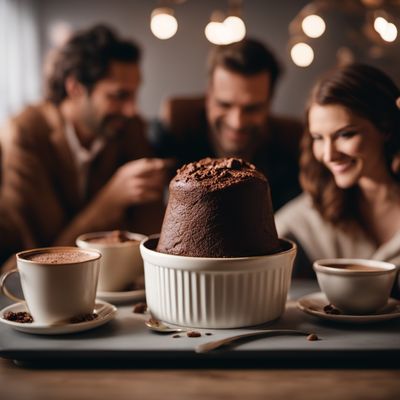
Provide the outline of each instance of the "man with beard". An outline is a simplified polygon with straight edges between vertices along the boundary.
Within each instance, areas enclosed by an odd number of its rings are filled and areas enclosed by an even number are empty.
[[[254,163],[267,177],[270,184],[274,208],[277,209],[301,192],[298,181],[298,158],[299,142],[302,132],[302,125],[296,120],[270,115],[270,109],[275,86],[281,72],[279,64],[272,53],[259,41],[252,39],[245,39],[240,42],[228,45],[215,47],[210,53],[208,73],[209,81],[205,98],[176,98],[168,100],[163,106],[163,114],[161,120],[153,124],[150,133],[150,138],[157,150],[158,155],[165,157],[175,157],[182,164],[206,157],[241,157]]]
[[[121,38],[106,26],[99,25],[76,33],[56,52],[46,76],[47,90],[46,100],[37,105],[28,107],[20,114],[9,121],[1,134],[3,153],[3,187],[4,205],[27,226],[15,228],[29,233],[30,240],[25,240],[23,246],[73,245],[77,236],[86,232],[122,229],[149,234],[159,231],[163,214],[162,198],[171,160],[151,158],[152,154],[144,133],[144,123],[137,113],[136,98],[140,80],[140,49],[132,42]]]

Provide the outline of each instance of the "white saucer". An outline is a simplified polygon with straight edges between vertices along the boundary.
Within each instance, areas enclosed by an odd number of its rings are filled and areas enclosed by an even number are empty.
[[[105,301],[115,304],[125,303],[130,302],[141,300],[145,298],[145,292],[144,288],[139,290],[128,291],[112,292],[97,292],[97,297]]]
[[[50,335],[67,334],[79,332],[95,328],[104,324],[111,320],[115,317],[117,310],[115,306],[100,300],[96,299],[94,311],[99,316],[94,320],[77,323],[69,323],[57,325],[46,325],[33,322],[31,323],[23,323],[7,320],[3,317],[6,312],[22,312],[27,311],[25,303],[15,303],[5,308],[0,311],[0,322],[10,326],[14,329],[22,332],[35,334]]]
[[[378,322],[380,321],[384,321],[400,317],[400,301],[390,298],[387,305],[376,314],[360,315],[338,314],[328,314],[324,312],[323,308],[329,304],[329,302],[323,292],[317,292],[305,296],[299,299],[297,303],[297,307],[304,312],[317,317],[328,320],[357,324]]]

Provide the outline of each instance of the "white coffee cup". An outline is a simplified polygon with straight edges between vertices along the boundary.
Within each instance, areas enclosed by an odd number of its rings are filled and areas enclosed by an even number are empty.
[[[103,255],[100,264],[100,270],[98,288],[98,292],[111,292],[122,291],[134,283],[135,279],[143,276],[143,261],[140,254],[139,245],[142,240],[146,239],[145,235],[123,231],[121,232],[128,240],[120,242],[102,243],[100,239],[110,237],[113,233],[119,231],[107,231],[105,232],[98,232],[83,234],[76,239],[76,245],[83,249],[94,249],[98,251]],[[100,241],[96,241],[99,237]]]
[[[68,322],[72,318],[93,313],[95,302],[101,254],[96,251],[84,250],[74,247],[51,247],[30,250],[21,252],[16,255],[17,261],[17,269],[6,272],[1,277],[0,283],[2,292],[11,299],[18,302],[25,302],[30,313],[36,323],[48,325]],[[25,300],[21,299],[11,293],[6,286],[7,278],[18,271]]]
[[[385,262],[373,260],[335,258],[337,259],[321,259],[314,262],[313,267],[316,273],[319,285],[330,303],[343,312],[350,314],[367,314],[377,312],[387,304],[396,275],[397,267],[393,264]]]

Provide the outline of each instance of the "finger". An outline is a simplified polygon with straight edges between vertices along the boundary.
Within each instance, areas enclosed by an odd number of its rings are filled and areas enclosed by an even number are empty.
[[[125,179],[124,186],[128,186],[132,188],[138,187],[157,188],[161,190],[167,186],[168,180],[164,174],[147,174],[143,176],[132,176],[126,180]]]
[[[139,175],[132,175],[132,178],[136,178],[139,179],[156,181],[163,182],[163,184],[165,184],[170,181],[171,177],[171,175],[168,171],[164,171],[164,170],[160,171],[156,170],[158,171],[149,171],[145,173],[143,173]]]

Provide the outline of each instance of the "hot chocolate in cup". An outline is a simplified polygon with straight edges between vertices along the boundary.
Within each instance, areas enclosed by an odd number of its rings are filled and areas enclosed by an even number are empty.
[[[79,236],[76,241],[77,246],[83,249],[94,249],[98,251],[102,254],[100,269],[98,288],[98,292],[114,292],[127,290],[133,286],[135,280],[143,276],[143,262],[139,248],[140,242],[147,237],[141,234],[124,231],[106,231],[104,232],[97,232],[89,233]]]
[[[29,311],[36,323],[48,325],[67,322],[76,317],[93,313],[95,302],[101,254],[93,250],[82,250],[76,247],[52,247],[29,250],[21,252],[16,255],[18,269],[12,270],[2,275],[1,280],[1,290],[11,299],[17,301],[25,301]],[[20,299],[11,293],[6,286],[6,279],[15,272],[19,272],[24,299]]]
[[[397,267],[393,264],[381,261],[360,259],[345,259],[338,258],[334,259],[321,259],[314,262],[313,267],[316,273],[319,285],[330,303],[344,313],[349,314],[370,314],[378,312],[387,304],[396,275]]]

